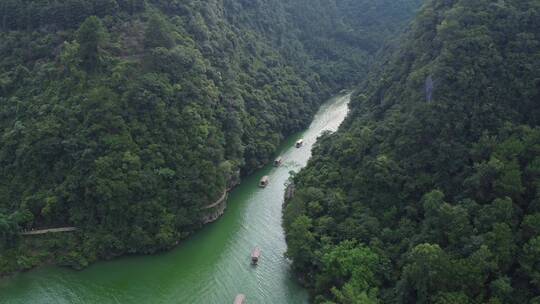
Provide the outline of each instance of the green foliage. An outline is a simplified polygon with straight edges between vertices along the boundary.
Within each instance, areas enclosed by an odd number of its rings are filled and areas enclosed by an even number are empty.
[[[353,248],[375,252],[384,267],[375,268],[375,296],[385,303],[534,303],[540,295],[538,271],[538,238],[540,230],[539,195],[540,112],[538,107],[540,70],[540,7],[536,1],[511,2],[430,0],[425,3],[409,30],[391,56],[383,56],[382,68],[373,72],[351,101],[351,113],[337,133],[322,137],[315,148],[309,165],[295,176],[295,195],[286,205],[284,220],[289,255],[298,272],[320,303],[350,303],[335,296],[332,284],[322,285],[311,279],[325,274],[321,251],[346,242],[355,241]],[[301,232],[309,236],[312,253],[300,252],[292,240],[305,239]],[[346,282],[356,266],[350,265],[348,271],[331,278],[335,282]],[[290,225],[298,220],[311,224],[303,230],[293,230]],[[296,263],[308,257],[310,263]]]
[[[321,258],[322,268],[317,280],[316,286],[317,290],[331,290],[332,295],[337,303],[378,303],[376,287],[378,283],[375,277],[375,273],[379,267],[379,259],[377,255],[367,248],[360,246],[356,246],[354,242],[346,241],[334,247],[326,248]]]
[[[100,49],[105,41],[106,37],[106,34],[100,19],[94,16],[90,16],[84,21],[76,33],[76,40],[79,46],[79,54],[82,65],[86,71],[94,71],[100,63]]]
[[[144,44],[145,48],[150,49],[160,47],[170,48],[173,44],[172,38],[169,31],[167,30],[167,26],[165,21],[163,17],[157,14],[152,14],[148,21],[147,27],[144,34]]]
[[[30,267],[42,261],[20,253],[29,248],[26,239],[19,243],[18,232],[23,229],[75,226],[81,232],[60,245],[51,241],[30,248],[64,265],[81,268],[96,260],[125,254],[150,253],[168,249],[202,226],[206,207],[220,197],[224,190],[238,182],[240,175],[246,175],[270,161],[283,138],[307,127],[320,103],[332,93],[357,82],[366,75],[368,63],[412,14],[417,1],[402,1],[397,6],[386,0],[373,9],[369,0],[358,1],[348,0],[330,6],[327,1],[281,0],[254,1],[232,0],[221,1],[87,0],[52,1],[46,0],[4,0],[0,5],[0,243],[10,250],[7,265],[0,272],[17,270],[16,255],[21,257],[21,267]],[[378,14],[376,26],[364,13],[364,22],[345,16],[350,10],[359,13],[368,9]],[[298,246],[308,251],[315,238],[297,238]],[[293,227],[300,232],[311,229],[308,221],[298,221]],[[347,287],[339,286],[343,298],[360,296]],[[29,213],[29,217],[14,222],[11,216],[17,212]],[[325,202],[313,202],[313,212],[321,212]],[[314,24],[318,24],[318,35],[313,35]]]

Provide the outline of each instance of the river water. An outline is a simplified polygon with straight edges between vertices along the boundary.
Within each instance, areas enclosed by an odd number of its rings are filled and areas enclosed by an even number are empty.
[[[151,256],[124,257],[110,261],[97,263],[82,271],[76,271],[64,268],[48,266],[0,280],[0,303],[20,304],[59,303],[190,303],[212,304],[232,303],[237,293],[244,293],[247,298],[247,303],[292,304],[309,302],[307,292],[296,283],[290,270],[289,263],[284,257],[286,246],[281,221],[282,204],[286,181],[291,170],[297,171],[306,165],[317,137],[325,130],[335,131],[347,114],[350,95],[339,95],[323,104],[306,131],[290,138],[285,142],[279,154],[283,157],[284,164],[278,168],[269,165],[244,180],[229,196],[227,212],[218,221],[205,227],[170,252]],[[250,252],[256,245],[261,249],[262,254],[258,267],[250,266]],[[271,178],[267,188],[261,189],[257,187],[259,179],[266,174]],[[297,150],[293,144],[299,138],[304,138],[305,145]]]

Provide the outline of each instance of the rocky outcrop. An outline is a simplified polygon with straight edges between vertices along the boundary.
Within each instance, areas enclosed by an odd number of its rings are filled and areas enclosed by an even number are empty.
[[[215,202],[212,204],[205,206],[203,209],[204,214],[202,220],[204,225],[215,221],[222,216],[227,206],[227,204],[228,190],[225,190],[221,197]]]
[[[284,196],[284,204],[287,204],[288,201],[293,198],[295,191],[295,187],[294,183],[291,182],[291,183],[287,185]]]
[[[203,216],[202,220],[203,224],[207,224],[215,221],[221,217],[224,213],[227,206],[227,202],[228,192],[232,190],[234,187],[240,183],[240,176],[239,178],[240,171],[238,171],[228,180],[228,187],[223,193],[218,200],[211,204],[203,207]]]

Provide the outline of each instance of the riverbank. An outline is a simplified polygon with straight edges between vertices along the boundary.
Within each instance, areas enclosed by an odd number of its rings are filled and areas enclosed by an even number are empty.
[[[347,113],[348,96],[338,96],[323,105],[308,129],[285,140],[278,153],[284,160],[283,165],[277,168],[270,164],[246,178],[228,194],[227,210],[219,220],[202,228],[180,243],[175,249],[150,256],[126,256],[93,264],[81,271],[47,265],[25,273],[21,273],[0,282],[1,304],[38,303],[148,303],[219,303],[232,301],[237,293],[245,293],[250,303],[295,304],[305,304],[308,300],[307,292],[296,282],[289,268],[289,262],[283,257],[286,247],[281,222],[281,215],[285,185],[291,170],[298,171],[308,162],[311,148],[319,134],[325,130],[335,130]],[[261,248],[262,256],[259,265],[255,268],[250,265],[250,253],[255,246]],[[264,190],[257,187],[260,178],[265,175],[270,176],[270,184]],[[305,139],[305,146],[299,149],[293,147],[295,141],[301,137]]]

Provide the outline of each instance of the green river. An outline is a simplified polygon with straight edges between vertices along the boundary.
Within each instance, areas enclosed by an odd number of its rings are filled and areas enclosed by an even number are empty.
[[[297,171],[306,164],[311,154],[311,147],[323,130],[336,130],[347,114],[350,95],[338,95],[322,105],[309,128],[304,132],[288,139],[279,153],[283,158],[283,166],[276,168],[269,165],[247,178],[229,194],[228,207],[223,217],[214,223],[207,226],[169,252],[152,256],[133,256],[97,263],[82,271],[76,271],[60,267],[47,266],[0,280],[0,303],[20,304],[65,303],[232,303],[237,293],[246,294],[247,303],[290,304],[309,302],[307,292],[296,283],[290,270],[289,262],[284,256],[286,245],[281,224],[281,215],[285,184],[291,170]],[[250,252],[256,246],[261,247],[262,255],[258,266],[250,266]],[[270,176],[270,184],[264,189],[258,188],[258,180],[265,175]],[[294,148],[294,143],[299,137],[304,139],[304,146],[298,149]]]

